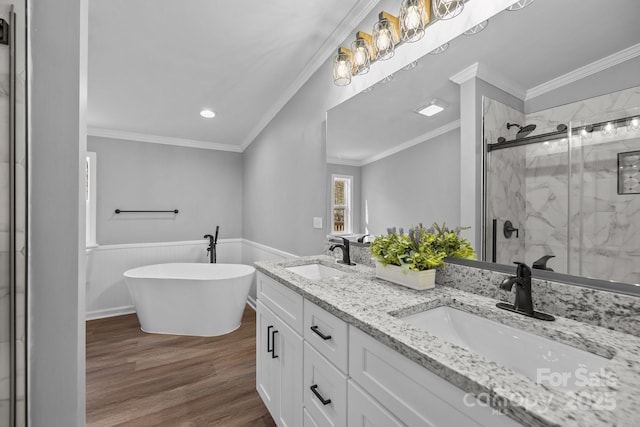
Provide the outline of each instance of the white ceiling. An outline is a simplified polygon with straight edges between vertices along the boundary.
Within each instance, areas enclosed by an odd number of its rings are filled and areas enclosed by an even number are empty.
[[[306,80],[335,50],[352,29],[377,2],[373,0],[298,0],[242,1],[200,0],[179,1],[165,0],[90,0],[89,24],[88,125],[92,134],[135,135],[140,139],[186,140],[197,146],[207,146],[238,151],[247,146]],[[205,108],[215,111],[216,118],[208,120],[200,117],[199,112]]]
[[[371,92],[359,94],[329,111],[327,122],[327,157],[334,161],[351,164],[364,164],[415,142],[422,142],[429,136],[454,127],[460,116],[459,86],[451,81],[450,77],[475,63],[480,63],[481,77],[490,82],[500,82],[524,99],[528,90],[640,42],[640,27],[637,22],[640,15],[640,2],[636,0],[617,0],[606,7],[601,0],[537,0],[526,9],[516,12],[503,12],[493,17],[484,31],[474,36],[462,35],[452,41],[448,50],[439,55],[427,55],[419,60],[418,66],[413,70],[396,72],[392,82],[385,84],[377,83]],[[437,97],[450,105],[444,112],[430,118],[416,114],[413,109]]]

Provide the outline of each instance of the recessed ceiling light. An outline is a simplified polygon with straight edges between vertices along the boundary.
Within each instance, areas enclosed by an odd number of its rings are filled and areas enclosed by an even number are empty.
[[[200,112],[200,115],[204,118],[213,118],[215,117],[215,113],[213,111],[205,109]]]
[[[442,111],[447,107],[446,103],[438,99],[434,99],[428,104],[424,106],[418,107],[415,111],[420,114],[430,117]]]

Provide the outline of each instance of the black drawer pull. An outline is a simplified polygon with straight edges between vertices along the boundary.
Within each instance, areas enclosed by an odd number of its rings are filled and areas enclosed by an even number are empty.
[[[319,385],[312,385],[310,388],[311,390],[314,394],[321,402],[325,406],[331,403],[331,399],[324,399],[317,390],[318,386]]]
[[[273,327],[273,325],[267,327],[267,352],[270,353],[272,352],[270,335],[270,331]]]
[[[272,337],[271,339],[272,343],[272,347],[271,351],[272,355],[272,358],[278,358],[278,355],[275,355],[275,334],[279,332],[278,330],[273,330],[272,333]]]
[[[311,326],[310,329],[324,340],[328,340],[332,338],[332,336],[330,335],[325,335],[318,330],[318,326]]]

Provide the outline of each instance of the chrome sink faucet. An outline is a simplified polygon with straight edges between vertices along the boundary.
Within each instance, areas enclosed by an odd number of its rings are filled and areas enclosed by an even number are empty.
[[[506,303],[500,303],[496,304],[497,307],[542,320],[546,320],[551,321],[556,319],[548,314],[535,311],[533,305],[532,297],[531,278],[532,274],[531,270],[526,264],[519,262],[514,262],[517,265],[516,276],[505,278],[499,286],[502,290],[511,291],[515,283],[516,287],[516,292],[514,304],[510,305]]]
[[[350,261],[350,243],[348,239],[347,238],[341,237],[342,241],[343,239],[343,244],[334,244],[329,247],[329,251],[333,251],[337,248],[341,248],[343,257],[342,261],[338,261],[338,263],[341,263],[347,265],[356,265]]]

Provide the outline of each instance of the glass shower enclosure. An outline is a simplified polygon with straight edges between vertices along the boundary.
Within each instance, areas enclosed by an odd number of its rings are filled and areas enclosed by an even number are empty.
[[[566,274],[636,284],[640,283],[640,87],[630,89],[534,113],[525,114],[489,98],[484,98],[485,178],[484,260],[506,265],[518,261]]]
[[[0,426],[26,426],[26,326],[27,238],[27,166],[26,111],[26,1],[9,3],[5,0],[0,0]]]

